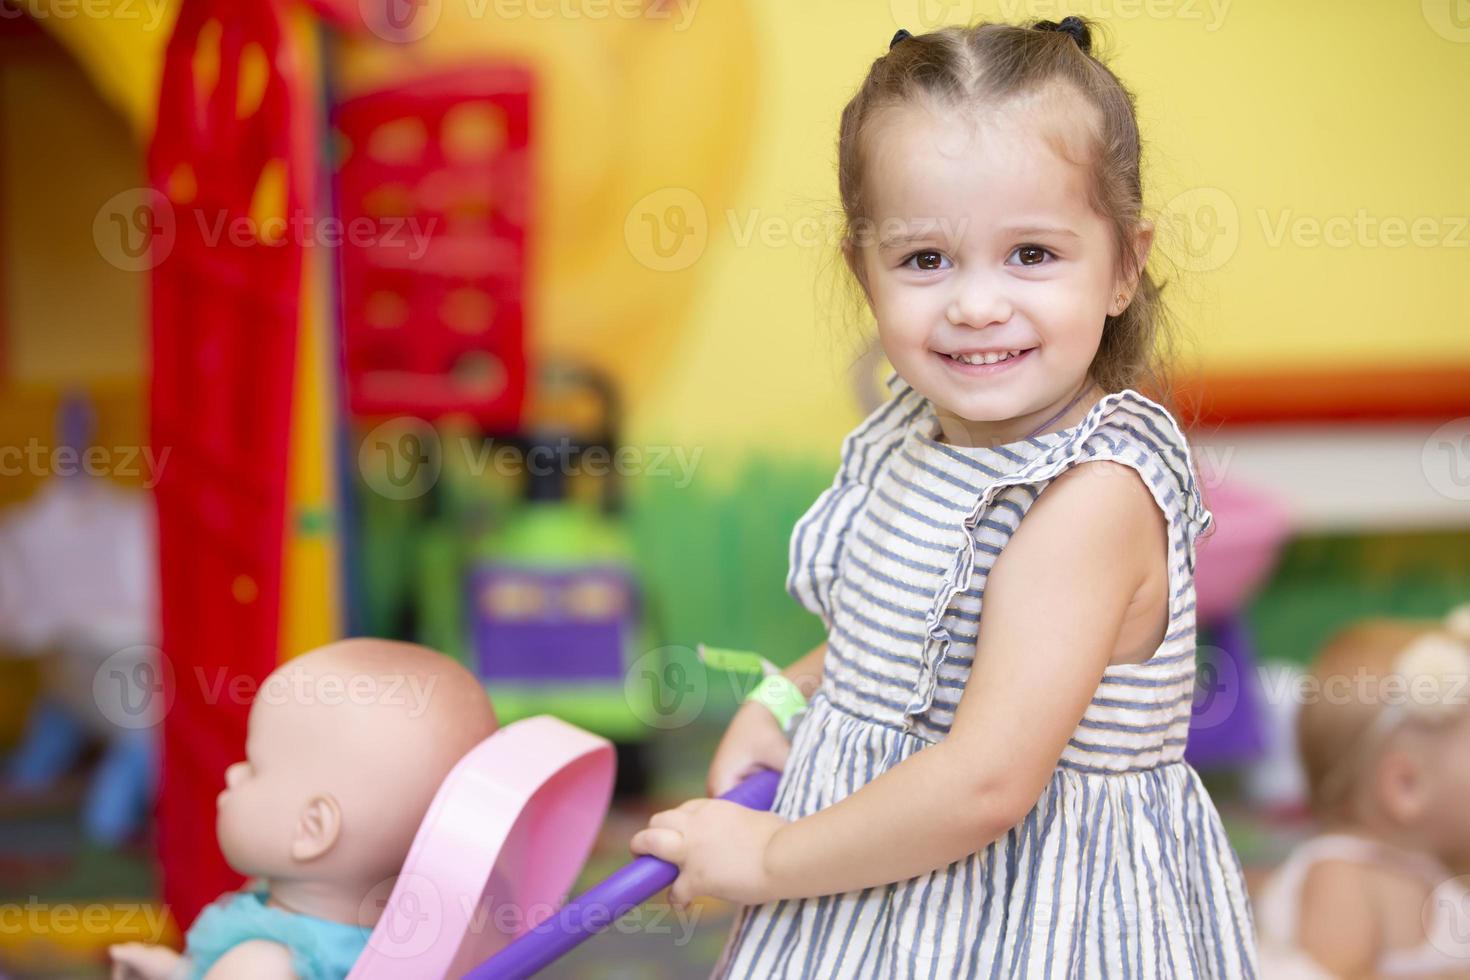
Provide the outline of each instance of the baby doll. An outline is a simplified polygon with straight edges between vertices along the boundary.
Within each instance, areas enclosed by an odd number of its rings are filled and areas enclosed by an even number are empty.
[[[1470,685],[1470,605],[1464,605],[1436,624],[1380,619],[1361,622],[1339,632],[1327,644],[1310,673],[1298,722],[1298,738],[1314,810],[1324,832],[1300,846],[1266,884],[1257,907],[1264,978],[1377,977],[1470,977],[1470,890],[1451,868],[1464,866],[1470,855]]]
[[[217,802],[217,835],[223,855],[234,870],[258,881],[258,887],[223,896],[203,911],[187,934],[185,953],[134,942],[111,947],[115,978],[343,978],[360,954],[381,911],[382,886],[397,874],[436,791],[454,764],[498,727],[492,706],[477,678],[455,661],[420,646],[372,639],[350,639],[324,646],[281,665],[261,686],[250,711],[245,759],[230,766]]]

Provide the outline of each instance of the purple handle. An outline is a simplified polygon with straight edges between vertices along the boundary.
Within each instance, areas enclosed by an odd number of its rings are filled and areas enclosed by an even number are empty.
[[[609,927],[622,916],[673,883],[678,876],[678,866],[649,855],[642,855],[567,904],[552,918],[534,927],[464,976],[464,980],[518,980],[529,977],[596,933]],[[763,768],[719,798],[758,810],[769,810],[774,800],[781,773]]]

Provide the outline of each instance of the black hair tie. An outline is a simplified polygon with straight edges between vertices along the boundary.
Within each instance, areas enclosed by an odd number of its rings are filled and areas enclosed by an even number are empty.
[[[911,33],[905,29],[900,29],[894,34],[889,47],[890,51],[900,43],[913,37]]]
[[[1059,22],[1044,20],[1039,21],[1033,25],[1035,30],[1062,33],[1071,37],[1084,54],[1090,54],[1090,32],[1085,22],[1078,16],[1068,15]]]

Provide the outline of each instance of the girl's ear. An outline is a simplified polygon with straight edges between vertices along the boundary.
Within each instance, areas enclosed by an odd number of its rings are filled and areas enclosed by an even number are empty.
[[[291,843],[290,854],[293,860],[307,862],[318,858],[327,853],[340,837],[342,818],[340,806],[333,796],[327,794],[312,797],[302,811]]]
[[[864,257],[860,248],[848,237],[843,240],[841,246],[843,257],[850,271],[859,284],[870,309],[872,305],[872,298],[868,287],[863,265]]]
[[[1123,297],[1121,304],[1115,303],[1109,312],[1113,315],[1119,315],[1129,305],[1135,292],[1151,251],[1155,236],[1155,225],[1150,221],[1141,218],[1130,244],[1135,258],[1135,262],[1132,273],[1120,279],[1115,285],[1115,295],[1121,293]]]
[[[1137,257],[1137,268],[1140,274],[1145,267],[1150,254],[1155,235],[1155,225],[1147,219],[1141,219],[1139,225],[1135,240],[1135,250]]]

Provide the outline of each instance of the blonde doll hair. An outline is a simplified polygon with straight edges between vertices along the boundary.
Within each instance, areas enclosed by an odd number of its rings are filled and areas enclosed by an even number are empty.
[[[1298,744],[1307,777],[1312,808],[1321,819],[1350,814],[1354,789],[1370,764],[1398,730],[1411,726],[1433,730],[1458,717],[1470,700],[1470,603],[1455,608],[1441,621],[1374,619],[1354,624],[1331,636],[1309,673],[1311,682],[1297,721]]]

